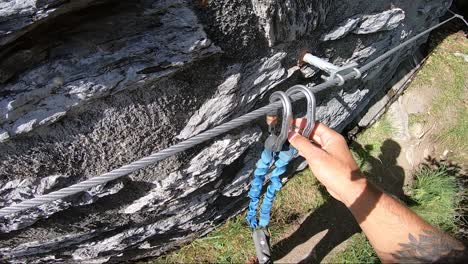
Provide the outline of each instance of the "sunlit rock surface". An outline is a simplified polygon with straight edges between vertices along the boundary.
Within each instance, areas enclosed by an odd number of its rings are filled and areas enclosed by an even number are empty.
[[[7,1],[0,2],[0,206],[5,206],[64,187],[123,165],[197,134],[267,103],[268,95],[275,90],[283,90],[297,83],[309,85],[321,82],[319,71],[310,79],[304,79],[295,66],[300,53],[307,50],[338,65],[351,62],[365,63],[415,34],[435,24],[450,5],[450,1],[420,0],[400,1],[276,0],[231,0],[213,1],[155,0],[123,1],[98,0],[65,1]],[[197,237],[245,208],[249,180],[265,138],[263,120],[258,121],[118,180],[59,201],[0,219],[0,257],[2,261],[15,263],[76,262],[88,263],[115,262],[159,255],[179,244]],[[393,77],[401,62],[426,41],[422,39],[367,73],[363,81],[352,81],[341,87],[331,88],[317,94],[319,120],[340,130],[352,121]]]
[[[375,14],[367,15],[362,14],[349,18],[342,24],[341,24],[336,28],[322,37],[322,40],[336,40],[344,37],[351,32],[357,34],[368,34],[375,33],[381,31],[392,30],[399,26],[401,22],[405,17],[405,13],[401,8],[396,8],[390,10]]]

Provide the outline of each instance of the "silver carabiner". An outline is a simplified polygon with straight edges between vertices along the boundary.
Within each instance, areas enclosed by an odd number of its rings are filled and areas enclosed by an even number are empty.
[[[277,92],[272,93],[269,99],[270,103],[273,103],[279,100],[283,106],[283,111],[281,129],[279,136],[272,134],[267,140],[266,144],[266,148],[271,150],[274,152],[279,152],[282,148],[287,139],[289,131],[293,121],[292,107],[291,102],[288,96],[285,92],[279,91],[275,91]]]
[[[306,126],[301,134],[308,139],[312,131],[315,126],[316,116],[316,101],[314,93],[309,89],[303,85],[295,85],[286,91],[287,96],[293,96],[293,95],[298,93],[302,93],[305,95],[307,102],[307,112],[305,117],[307,121]]]

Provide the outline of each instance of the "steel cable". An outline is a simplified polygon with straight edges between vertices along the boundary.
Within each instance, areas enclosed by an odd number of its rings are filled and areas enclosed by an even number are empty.
[[[78,193],[127,175],[145,167],[167,158],[173,155],[184,151],[195,146],[248,123],[272,111],[280,109],[282,106],[281,102],[275,102],[246,114],[237,118],[201,133],[186,140],[133,162],[99,176],[95,176],[91,178],[62,189],[11,205],[0,209],[0,217],[16,213],[61,199]],[[454,16],[422,32],[376,58],[359,69],[341,77],[346,81],[358,76],[360,78],[360,73],[365,72],[422,36],[448,22],[455,18],[464,18],[458,15]],[[338,77],[334,79],[327,81],[311,88],[313,93],[338,85],[342,80]],[[291,101],[294,102],[304,98],[304,94],[299,93],[291,96]]]

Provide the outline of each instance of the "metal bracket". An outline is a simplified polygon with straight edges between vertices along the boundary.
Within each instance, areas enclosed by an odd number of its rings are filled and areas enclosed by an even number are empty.
[[[356,72],[356,79],[360,78],[362,75],[360,71],[356,68],[358,64],[354,62],[347,64],[343,66],[337,66],[323,59],[313,55],[310,53],[305,53],[299,61],[300,65],[305,63],[309,64],[326,72],[329,75],[327,76],[322,75],[321,78],[327,81],[333,80],[337,78],[339,79],[339,86],[343,85],[345,82],[344,76],[354,71]]]

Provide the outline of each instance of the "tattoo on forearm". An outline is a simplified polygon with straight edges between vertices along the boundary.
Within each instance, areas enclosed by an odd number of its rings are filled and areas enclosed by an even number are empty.
[[[423,230],[423,234],[419,234],[419,240],[411,234],[408,235],[409,241],[408,243],[400,243],[401,248],[402,249],[391,255],[399,262],[422,263],[460,263],[464,260],[468,260],[468,256],[466,247],[463,244],[444,233],[430,230]]]

